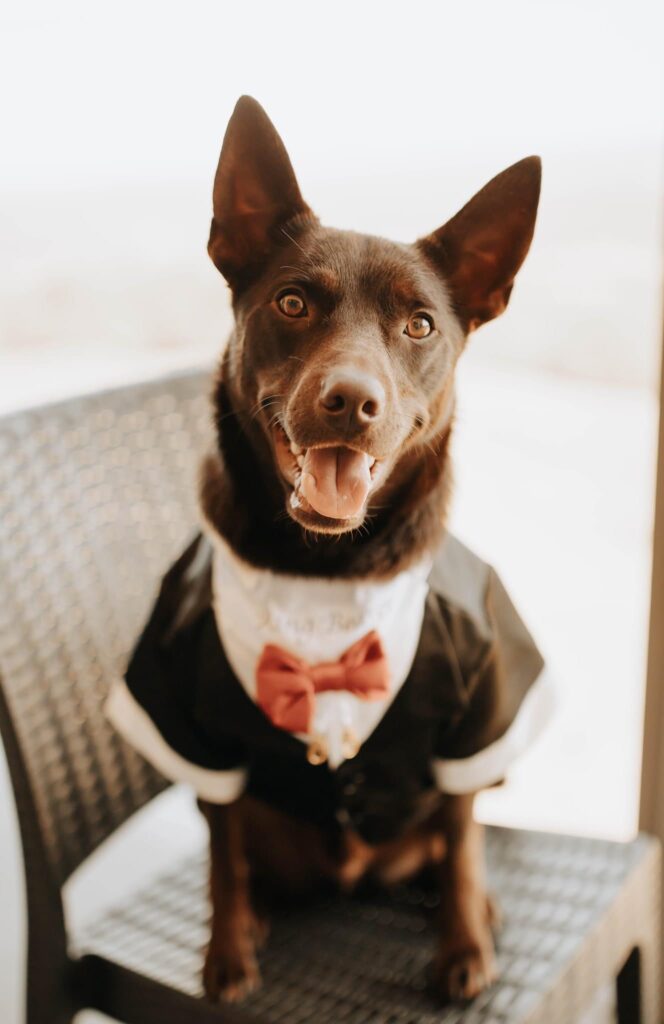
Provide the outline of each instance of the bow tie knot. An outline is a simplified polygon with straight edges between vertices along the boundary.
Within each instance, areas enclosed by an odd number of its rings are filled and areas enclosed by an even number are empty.
[[[338,662],[323,662],[309,666],[309,674],[313,684],[315,692],[321,692],[329,690],[340,690],[347,689],[348,677],[348,673],[346,665],[339,660]]]
[[[334,690],[344,690],[363,700],[385,699],[389,691],[389,670],[387,660],[379,634],[372,630],[350,647],[338,661],[311,664],[276,645],[266,645],[260,657],[256,672],[257,690],[257,703],[275,725],[289,732],[310,733],[314,714],[316,693]]]

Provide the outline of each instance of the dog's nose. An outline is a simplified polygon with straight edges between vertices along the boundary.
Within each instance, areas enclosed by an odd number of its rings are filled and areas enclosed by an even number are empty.
[[[369,374],[351,367],[336,369],[326,377],[321,386],[320,403],[326,419],[347,427],[363,427],[378,419],[383,412],[385,401],[385,393],[381,383]]]

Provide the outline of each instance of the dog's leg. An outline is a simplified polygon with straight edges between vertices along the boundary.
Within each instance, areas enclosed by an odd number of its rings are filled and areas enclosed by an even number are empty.
[[[470,999],[498,978],[491,927],[495,922],[493,905],[486,891],[484,873],[484,838],[482,828],[473,818],[473,795],[447,796],[439,814],[446,840],[447,852],[440,866],[440,896],[441,934],[435,962],[436,980],[445,999]]]
[[[210,892],[212,907],[211,938],[207,949],[203,973],[204,988],[208,997],[216,1001],[223,998],[233,1002],[241,999],[256,987],[260,980],[255,951],[260,929],[251,905],[249,867],[244,847],[242,804],[242,800],[227,805],[217,805],[199,800],[200,808],[207,820],[210,832]]]

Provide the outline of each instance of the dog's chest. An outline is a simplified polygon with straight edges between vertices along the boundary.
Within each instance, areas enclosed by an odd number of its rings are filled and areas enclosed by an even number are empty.
[[[254,568],[241,561],[220,538],[215,535],[213,577],[214,611],[220,636],[229,663],[248,695],[257,700],[257,667],[266,648],[275,646],[312,665],[337,662],[347,651],[373,631],[379,635],[389,669],[386,694],[380,699],[365,700],[345,690],[317,693],[311,727],[293,733],[304,742],[322,741],[330,768],[337,768],[373,732],[404,682],[413,663],[421,631],[430,565],[423,563],[386,581],[340,580],[288,576]]]

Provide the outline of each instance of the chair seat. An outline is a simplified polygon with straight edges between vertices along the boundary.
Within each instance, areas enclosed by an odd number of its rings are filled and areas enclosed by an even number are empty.
[[[631,936],[629,922],[640,912],[642,928],[656,903],[652,895],[658,845],[644,835],[627,844],[495,828],[487,829],[489,882],[501,905],[504,924],[497,941],[501,980],[467,1007],[440,1005],[428,986],[428,971],[435,942],[436,893],[418,885],[398,886],[392,893],[333,898],[273,917],[271,935],[260,957],[263,986],[231,1014],[232,1019],[294,1024],[298,1021],[335,1024],[389,1024],[453,1024],[458,1021],[519,1023],[543,1020],[572,1024],[601,985],[612,979],[639,936]],[[77,953],[89,953],[200,1000],[202,952],[208,937],[207,856],[200,852],[94,923],[77,942]],[[565,1007],[562,1016],[549,1016],[553,1002]]]

